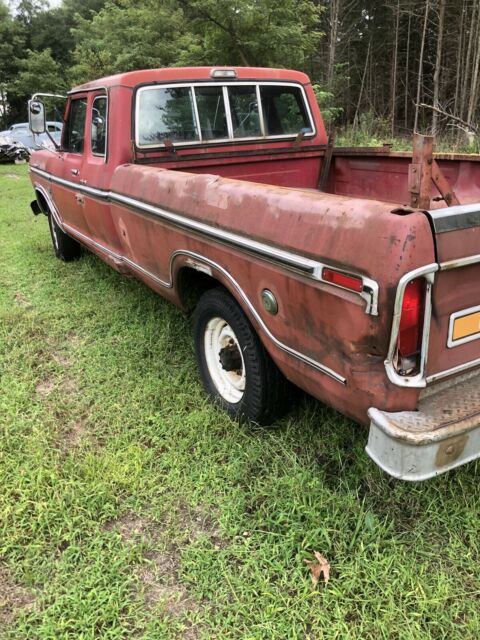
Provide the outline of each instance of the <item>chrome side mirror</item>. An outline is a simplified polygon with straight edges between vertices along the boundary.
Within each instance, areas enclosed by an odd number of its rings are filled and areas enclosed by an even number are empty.
[[[37,100],[29,100],[28,107],[29,127],[32,133],[36,134],[40,134],[46,132],[45,109],[43,103]]]

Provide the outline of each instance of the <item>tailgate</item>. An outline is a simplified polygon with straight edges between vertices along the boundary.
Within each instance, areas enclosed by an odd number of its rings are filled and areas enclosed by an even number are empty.
[[[428,212],[434,232],[439,270],[436,274],[432,292],[432,313],[426,375],[428,383],[480,364],[480,204],[457,206]]]

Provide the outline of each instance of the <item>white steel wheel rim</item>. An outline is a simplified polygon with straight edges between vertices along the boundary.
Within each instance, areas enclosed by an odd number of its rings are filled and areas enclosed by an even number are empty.
[[[239,342],[231,326],[223,319],[218,316],[209,320],[205,329],[204,340],[205,358],[208,371],[213,383],[221,397],[226,401],[233,404],[240,402],[244,394],[246,380],[244,359]],[[225,359],[225,351],[230,352],[239,365],[228,370],[232,363],[225,365],[221,358]]]

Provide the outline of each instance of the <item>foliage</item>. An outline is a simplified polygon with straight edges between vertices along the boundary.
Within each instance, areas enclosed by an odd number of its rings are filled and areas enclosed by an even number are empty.
[[[189,48],[182,60],[191,64],[290,67],[300,69],[305,68],[308,61],[315,54],[321,35],[318,26],[321,6],[309,0],[252,0],[235,0],[179,0],[187,18],[191,20],[192,30],[200,37]]]
[[[31,50],[27,50],[27,57],[19,61],[19,71],[17,76],[11,86],[12,95],[22,96],[31,94],[40,91],[52,93],[58,93],[67,88],[60,66],[52,57],[51,50],[47,48],[40,52],[36,52]]]
[[[343,111],[342,107],[335,106],[335,97],[332,92],[322,89],[320,84],[315,83],[312,85],[318,104],[319,104],[326,128],[329,129],[341,115]]]
[[[74,56],[76,63],[72,70],[73,80],[80,82],[96,77],[137,69],[178,65],[179,55],[192,39],[186,27],[182,11],[168,1],[159,6],[155,0],[120,0],[116,2],[108,2],[91,20],[77,16],[77,25],[72,32],[76,45]]]

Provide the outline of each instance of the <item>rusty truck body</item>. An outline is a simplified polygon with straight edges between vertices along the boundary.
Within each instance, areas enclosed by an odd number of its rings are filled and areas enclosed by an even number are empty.
[[[30,173],[36,197],[31,208],[47,215],[56,256],[68,261],[78,257],[82,245],[120,272],[131,274],[186,311],[193,310],[194,334],[198,364],[205,388],[231,415],[254,422],[268,422],[285,406],[287,380],[370,429],[367,452],[378,465],[395,477],[416,480],[428,478],[480,456],[480,237],[480,156],[432,155],[429,140],[417,138],[413,154],[392,152],[388,149],[332,149],[308,76],[294,71],[257,68],[175,68],[129,72],[83,84],[68,93],[61,145],[55,151],[39,150],[31,156]],[[36,95],[29,104],[32,131],[41,131],[45,116],[42,102]]]

